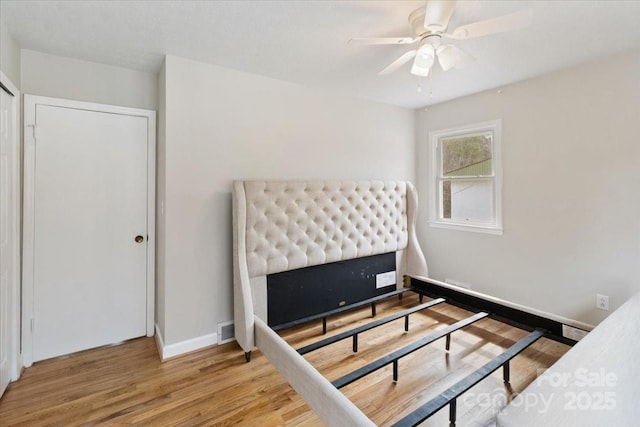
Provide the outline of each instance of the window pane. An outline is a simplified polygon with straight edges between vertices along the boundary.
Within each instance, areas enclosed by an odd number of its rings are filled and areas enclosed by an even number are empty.
[[[492,176],[492,133],[484,133],[484,134],[468,136],[447,138],[442,140],[442,176]]]
[[[442,184],[442,218],[451,219],[451,181],[443,181]]]
[[[472,222],[490,224],[494,223],[493,200],[493,182],[489,180],[445,180],[441,182],[442,208],[442,219],[449,219],[456,222]]]

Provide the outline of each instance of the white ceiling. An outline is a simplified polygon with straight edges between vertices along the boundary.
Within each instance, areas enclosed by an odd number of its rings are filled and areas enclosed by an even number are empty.
[[[425,5],[425,1],[71,1],[22,1],[0,0],[0,17],[21,48],[28,49],[151,72],[158,72],[165,53],[376,101],[412,108],[416,108],[536,76],[573,65],[603,58],[619,52],[640,48],[640,1],[460,1],[448,28],[528,8],[533,10],[534,23],[528,29],[471,40],[452,42],[478,59],[464,70],[451,70],[445,73],[436,66],[430,77],[422,79],[409,74],[410,63],[392,75],[378,76],[377,72],[410,48],[406,46],[354,46],[346,43],[352,37],[413,35],[406,18],[412,10]],[[423,87],[422,94],[417,91],[418,83]]]

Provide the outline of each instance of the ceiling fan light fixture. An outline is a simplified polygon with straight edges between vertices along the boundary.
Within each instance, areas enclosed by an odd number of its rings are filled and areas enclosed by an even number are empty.
[[[441,67],[445,72],[452,68],[461,69],[465,67],[475,60],[475,58],[453,45],[441,45],[436,52]]]
[[[435,54],[436,50],[432,44],[426,42],[422,42],[424,43],[418,48],[416,56],[416,61],[421,60],[425,61],[429,60],[433,61]]]
[[[458,59],[455,51],[448,45],[440,46],[440,47],[437,51],[438,56],[438,60],[443,71],[447,71],[452,68],[453,68]]]
[[[411,69],[411,74],[421,77],[427,77],[429,74],[431,67],[422,67],[414,63]]]
[[[424,43],[418,50],[411,70],[411,73],[418,76],[427,77],[434,62],[435,56],[435,50],[432,45],[428,43]]]

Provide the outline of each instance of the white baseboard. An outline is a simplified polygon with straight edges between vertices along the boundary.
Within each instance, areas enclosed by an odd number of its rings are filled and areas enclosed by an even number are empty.
[[[156,333],[155,336],[159,354],[162,361],[164,361],[171,358],[207,347],[218,344],[217,333],[213,333],[190,339],[173,344],[167,345],[164,344],[158,325],[156,323],[155,328]]]

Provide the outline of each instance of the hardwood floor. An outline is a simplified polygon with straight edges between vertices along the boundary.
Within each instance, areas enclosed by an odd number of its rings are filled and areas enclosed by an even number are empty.
[[[121,425],[126,424],[171,426],[230,425],[265,426],[296,425],[313,426],[323,424],[259,351],[255,351],[251,363],[245,363],[243,353],[235,343],[212,347],[160,363],[154,338],[141,338],[115,346],[92,350],[37,363],[25,371],[19,381],[11,384],[0,401],[0,426],[89,425]],[[450,352],[444,351],[444,340],[440,340],[400,360],[398,383],[392,383],[390,366],[341,389],[377,425],[389,425],[481,366],[527,333],[492,319],[483,319],[474,325],[453,333]],[[432,331],[440,325],[452,323],[471,314],[467,311],[445,304],[441,304],[432,309],[411,315],[409,333],[403,331],[403,318],[359,336],[359,353],[351,353],[351,340],[345,340],[304,356],[331,381]],[[511,364],[511,384],[503,384],[501,371],[496,372],[458,399],[458,426],[491,424],[497,411],[506,404],[512,394],[522,391],[536,376],[539,370],[546,369],[568,350],[568,346],[543,338],[514,359]],[[333,334],[370,321],[370,310],[363,309],[329,320],[328,334]],[[316,340],[322,335],[319,323],[282,332],[281,336],[296,348]],[[400,302],[395,298],[379,305],[378,317],[417,304],[417,296],[405,297]],[[448,412],[446,407],[422,425],[448,426]]]

